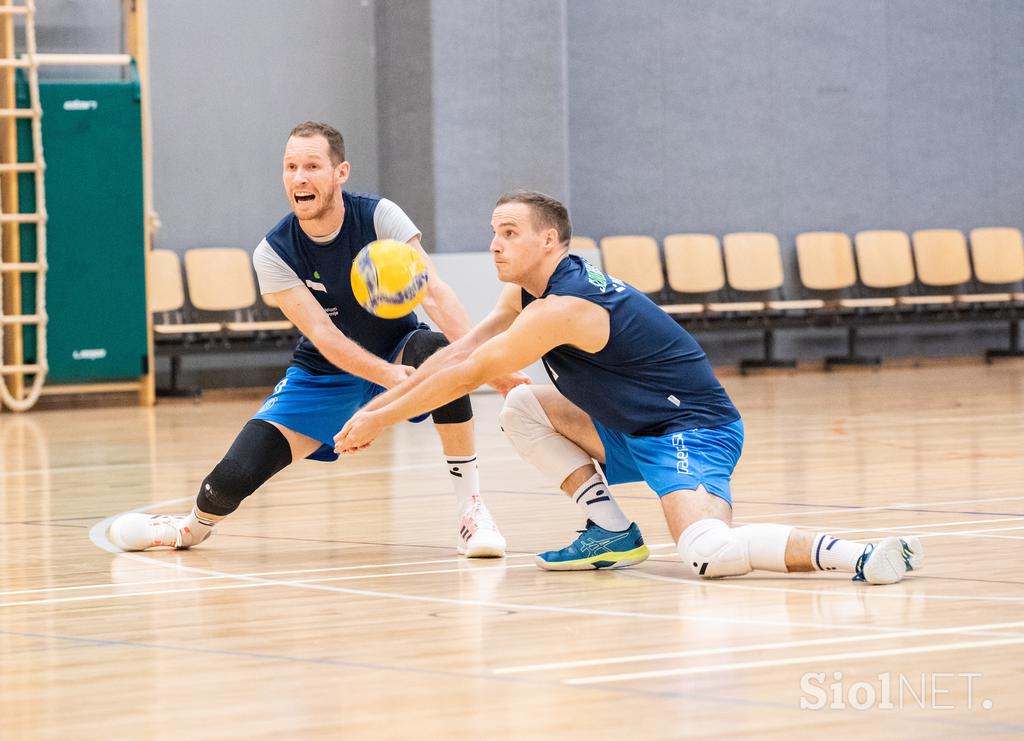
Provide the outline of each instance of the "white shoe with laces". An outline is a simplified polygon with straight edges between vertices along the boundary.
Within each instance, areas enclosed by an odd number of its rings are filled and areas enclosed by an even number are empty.
[[[492,517],[479,496],[472,496],[470,504],[461,516],[459,526],[458,552],[469,558],[501,557],[505,556],[506,541],[498,529]]]
[[[186,549],[194,545],[191,531],[182,525],[187,518],[168,515],[151,515],[143,513],[127,513],[114,520],[109,527],[107,535],[111,543],[125,551],[142,551],[158,547],[168,547],[176,549]]]
[[[868,544],[863,554],[858,561],[853,581],[863,581],[870,584],[891,584],[901,581],[910,565],[909,557],[905,556],[903,541],[896,537],[888,537],[876,544]]]

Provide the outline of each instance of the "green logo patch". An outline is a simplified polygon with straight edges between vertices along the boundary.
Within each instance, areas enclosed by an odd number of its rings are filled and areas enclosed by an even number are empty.
[[[607,286],[607,278],[605,274],[600,271],[588,262],[584,261],[584,264],[587,272],[588,282],[597,287],[603,292]]]
[[[315,279],[319,280],[320,278],[318,271],[314,271],[314,273],[313,275]]]

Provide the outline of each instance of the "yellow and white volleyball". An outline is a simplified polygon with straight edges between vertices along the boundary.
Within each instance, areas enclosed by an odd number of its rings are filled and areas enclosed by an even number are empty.
[[[353,262],[351,272],[351,284],[355,299],[366,311],[380,318],[389,319],[399,318],[411,313],[422,300],[426,292],[428,277],[426,264],[421,253],[409,244],[393,240],[385,239],[370,243],[360,251]]]

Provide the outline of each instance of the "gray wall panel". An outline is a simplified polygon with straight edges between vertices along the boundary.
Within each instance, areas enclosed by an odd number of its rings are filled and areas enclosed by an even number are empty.
[[[662,160],[665,144],[662,120],[662,78],[659,71],[660,53],[657,42],[660,2],[629,4],[608,0],[585,2],[569,0],[567,8],[569,71],[569,153],[574,229],[581,234],[602,236],[614,233],[643,232],[664,208],[664,191]]]
[[[156,246],[180,250],[203,245],[233,245],[252,249],[267,230],[289,210],[280,180],[281,156],[288,132],[294,124],[306,119],[321,119],[336,125],[344,135],[352,168],[351,189],[375,190],[378,186],[373,7],[355,0],[308,0],[283,3],[276,0],[222,0],[216,3],[180,0],[151,3],[150,17],[155,203],[164,227],[155,237]]]
[[[501,189],[503,114],[503,99],[501,83],[501,15],[498,0],[435,0],[432,27],[434,104],[434,138],[437,230],[436,247],[438,251],[460,251],[486,248],[485,231],[496,191]]]
[[[653,1],[629,6],[609,0],[569,0],[570,180],[578,229],[598,238],[613,233],[642,232],[659,235],[685,230],[721,233],[744,228],[777,231],[785,246],[802,229],[969,227],[982,223],[1021,224],[1024,186],[1024,4],[1010,0],[967,0],[939,3],[928,0],[761,0],[754,2]]]
[[[992,16],[993,112],[993,129],[992,156],[994,160],[994,190],[990,223],[1024,226],[1024,9],[1020,0],[1000,0],[994,3]],[[986,225],[980,217],[971,222],[973,227]]]
[[[889,101],[891,108],[890,155],[892,220],[906,228],[937,227],[960,227],[989,218],[994,187],[991,42],[992,5],[985,0],[938,3],[921,0],[904,0],[888,4],[887,25],[889,36]]]
[[[720,231],[752,229],[775,215],[779,206],[778,163],[772,152],[780,113],[774,104],[776,86],[771,63],[774,53],[774,19],[768,2],[716,5],[688,2],[684,11],[669,1],[661,5],[661,67],[663,71],[665,158],[665,228],[677,231]]]
[[[375,4],[375,17],[379,136],[380,192],[400,205],[423,232],[424,247],[432,250],[435,230],[432,62],[430,3],[423,0],[391,0]]]
[[[486,248],[490,239],[489,217],[498,194],[510,188],[538,189],[565,198],[567,193],[564,99],[564,29],[562,3],[545,0],[435,0],[432,4],[433,88],[437,245],[439,252]]]
[[[820,2],[794,2],[777,5],[775,63],[777,85],[778,135],[774,158],[780,168],[777,182],[780,210],[771,220],[786,237],[801,231],[832,228],[838,224],[848,228],[877,224],[887,210],[886,126],[887,122],[884,4],[878,1],[840,5],[827,15],[820,12]]]

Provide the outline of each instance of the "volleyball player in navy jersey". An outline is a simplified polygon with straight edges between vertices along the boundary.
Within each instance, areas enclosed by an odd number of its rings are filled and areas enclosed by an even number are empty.
[[[466,336],[435,355],[405,382],[374,400],[352,418],[335,438],[337,451],[353,452],[370,444],[384,427],[465,394],[493,377],[518,370],[541,358],[553,385],[512,388],[500,414],[501,426],[521,456],[543,472],[582,508],[587,523],[577,539],[566,548],[537,555],[538,566],[552,571],[633,566],[649,556],[638,526],[622,512],[607,485],[644,480],[660,498],[669,529],[683,561],[702,577],[741,576],[756,568],[778,572],[823,570],[853,572],[855,580],[878,584],[894,583],[923,562],[919,539],[891,537],[869,545],[781,525],[759,523],[732,528],[731,475],[743,449],[742,419],[695,339],[640,292],[567,252],[572,229],[565,207],[541,193],[519,192],[501,196],[493,213],[491,249],[500,279],[508,284],[492,313]]]
[[[451,289],[440,277],[420,244],[420,231],[395,203],[374,195],[349,193],[342,189],[350,174],[342,136],[332,125],[307,121],[292,129],[283,156],[283,183],[292,210],[260,242],[253,256],[261,293],[274,296],[282,311],[302,333],[286,374],[201,485],[193,512],[186,516],[127,514],[111,523],[109,539],[124,550],[140,550],[160,546],[187,548],[206,540],[214,526],[272,476],[297,459],[337,460],[332,437],[356,410],[385,389],[395,387],[437,350],[465,335],[469,328],[467,313]],[[442,332],[433,332],[413,314],[397,319],[381,319],[363,310],[353,296],[349,279],[352,260],[363,246],[380,238],[408,242],[423,254],[429,271],[428,290],[422,306]],[[503,556],[506,544],[480,496],[471,405],[465,394],[430,409],[457,499],[458,551],[470,557]],[[492,384],[502,393],[529,380],[524,374],[509,373]]]

